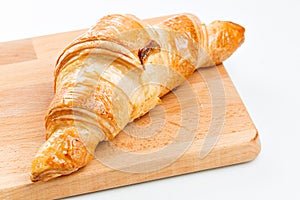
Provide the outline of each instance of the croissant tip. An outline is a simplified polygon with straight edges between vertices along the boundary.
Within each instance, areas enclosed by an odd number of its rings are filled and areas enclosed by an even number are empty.
[[[223,21],[226,23],[230,26],[233,26],[231,27],[242,32],[245,32],[245,28],[242,26],[234,22],[230,21]]]
[[[31,168],[31,174],[30,178],[32,182],[36,182],[40,181],[45,182],[54,178],[70,174],[78,170],[81,166],[72,165],[67,167],[63,166],[59,166],[59,164],[62,164],[57,160],[52,160],[53,155],[49,157],[47,156],[40,156],[42,157],[37,157],[33,160]],[[46,161],[48,161],[51,160],[50,164]]]
[[[30,178],[32,182],[38,182],[40,181],[45,182],[58,177],[70,174],[78,170],[78,168],[68,169],[50,169],[50,168],[40,172],[32,172]]]
[[[79,135],[74,127],[70,127],[62,129],[57,129],[40,148],[36,156],[32,162],[31,171],[31,182],[43,181],[47,181],[60,176],[69,174],[76,171],[80,168],[86,165],[92,158],[92,154],[87,150],[85,145],[82,141]]]
[[[215,64],[216,63],[220,63],[222,62],[232,55],[237,48],[241,46],[245,39],[244,32],[245,34],[245,28],[242,26],[233,22],[229,21],[224,21],[216,20],[218,21],[214,21],[207,26],[208,34],[209,34],[210,46],[210,51],[211,57]]]
[[[30,178],[31,181],[34,182],[38,182],[39,181],[38,177],[31,175]]]

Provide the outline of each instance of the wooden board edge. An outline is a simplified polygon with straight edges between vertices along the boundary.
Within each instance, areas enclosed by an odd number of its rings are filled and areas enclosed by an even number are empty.
[[[221,147],[210,153],[208,161],[191,162],[196,159],[195,158],[196,153],[193,151],[182,157],[179,162],[175,162],[171,165],[155,173],[134,175],[130,173],[125,173],[125,172],[109,170],[109,173],[116,173],[114,177],[121,177],[117,180],[129,180],[129,182],[123,182],[118,184],[114,184],[114,186],[103,186],[102,181],[97,181],[103,177],[103,172],[90,170],[86,169],[90,172],[78,176],[78,181],[74,181],[74,177],[70,177],[78,175],[74,174],[64,177],[56,179],[39,186],[35,184],[31,183],[28,184],[0,190],[0,199],[9,199],[13,198],[22,199],[46,199],[53,198],[53,199],[79,195],[95,192],[141,183],[172,177],[219,168],[249,162],[255,159],[259,154],[261,150],[261,146],[258,132],[255,128],[249,131],[256,133],[248,138],[246,142],[234,145],[226,148]],[[70,190],[64,192],[64,194],[59,194],[55,191],[60,184],[70,184]],[[214,160],[220,155],[224,157],[219,158],[223,162],[216,165],[209,165],[210,159]],[[93,183],[89,186],[79,187],[77,186],[89,181]],[[239,158],[232,162],[231,157],[236,157]],[[202,163],[203,167],[199,167],[199,163]],[[193,165],[189,165],[189,163],[193,163]],[[227,153],[223,152],[225,149]],[[96,176],[98,179],[94,180]],[[73,187],[77,189],[72,189]]]
[[[261,144],[258,130],[256,128],[255,131],[256,129],[256,133],[255,135],[248,143],[249,146],[252,150],[253,148],[253,156],[249,158],[249,160],[245,162],[249,162],[255,160],[257,158],[261,151]]]

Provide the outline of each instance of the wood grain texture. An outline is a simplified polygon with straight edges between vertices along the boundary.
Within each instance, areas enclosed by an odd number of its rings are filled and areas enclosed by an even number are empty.
[[[84,30],[56,34],[29,39],[18,42],[6,42],[5,45],[0,44],[1,53],[0,64],[0,167],[0,199],[48,199],[64,197],[137,183],[208,169],[250,161],[256,157],[260,151],[260,145],[258,133],[226,70],[223,65],[212,68],[201,69],[200,73],[195,72],[188,81],[197,97],[198,110],[190,114],[190,119],[200,119],[191,145],[180,158],[166,167],[152,172],[138,173],[131,173],[113,169],[106,166],[97,159],[93,160],[88,166],[71,175],[55,179],[45,183],[32,183],[29,178],[31,162],[38,148],[45,140],[44,115],[53,96],[53,74],[54,64],[61,49],[84,31]],[[164,126],[159,133],[152,137],[137,138],[133,135],[129,135],[123,132],[112,142],[115,146],[126,151],[142,152],[161,149],[168,145],[176,136],[177,130],[180,126],[180,105],[174,92],[163,97],[163,104],[154,109],[158,110],[163,108],[166,120]],[[210,75],[209,79],[212,86],[218,82],[222,81],[225,97],[225,111],[224,122],[218,125],[222,128],[216,144],[207,156],[203,158],[199,157],[201,148],[207,139],[207,135],[213,118],[213,110],[222,106],[219,101],[212,103],[212,97],[210,93],[208,81],[204,76],[211,74],[214,70],[218,70],[218,75]],[[134,122],[142,128],[151,123],[151,117],[147,115]],[[154,157],[152,161],[146,164],[159,165],[161,161],[168,158],[163,155],[159,157]],[[97,153],[101,153],[101,148],[108,144],[104,142],[97,149]],[[147,21],[154,22],[162,19],[153,19]],[[1,54],[7,50],[9,48],[9,53]]]
[[[19,40],[8,42],[4,42],[0,43],[0,65],[4,65],[7,64],[21,62],[36,59],[36,56],[34,48],[32,44],[32,40],[30,39],[22,39],[24,40]]]

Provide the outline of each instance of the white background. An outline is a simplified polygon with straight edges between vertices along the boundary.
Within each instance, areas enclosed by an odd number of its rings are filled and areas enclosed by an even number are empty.
[[[246,27],[246,40],[242,47],[225,63],[226,67],[259,131],[262,145],[262,150],[257,159],[249,163],[186,175],[89,194],[72,198],[77,199],[151,199],[155,198],[164,199],[257,199],[270,199],[274,198],[299,199],[300,195],[299,189],[300,167],[299,157],[300,129],[300,91],[299,87],[300,65],[300,1],[259,1],[255,0],[239,1],[228,0],[190,1],[160,1],[156,0],[140,1],[100,1],[60,1],[56,0],[48,1],[20,1],[12,0],[0,2],[0,41],[5,41],[85,28],[91,26],[103,15],[115,13],[129,13],[134,14],[140,18],[147,18],[183,12],[195,13],[203,22],[209,22],[215,19],[234,21]]]

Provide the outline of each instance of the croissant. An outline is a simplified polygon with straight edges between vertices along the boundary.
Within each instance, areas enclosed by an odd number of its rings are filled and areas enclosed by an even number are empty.
[[[229,57],[244,41],[244,28],[232,22],[215,21],[208,25],[202,24],[197,17],[191,14],[181,14],[170,17],[154,25],[148,24],[132,15],[116,15],[105,16],[95,25],[65,48],[56,63],[54,85],[55,95],[50,105],[45,118],[46,136],[46,141],[39,149],[32,163],[31,174],[31,181],[44,181],[74,172],[88,164],[92,159],[96,147],[99,142],[113,139],[128,123],[141,116],[160,103],[160,98],[169,91],[178,86],[198,68],[210,66],[220,63]]]

